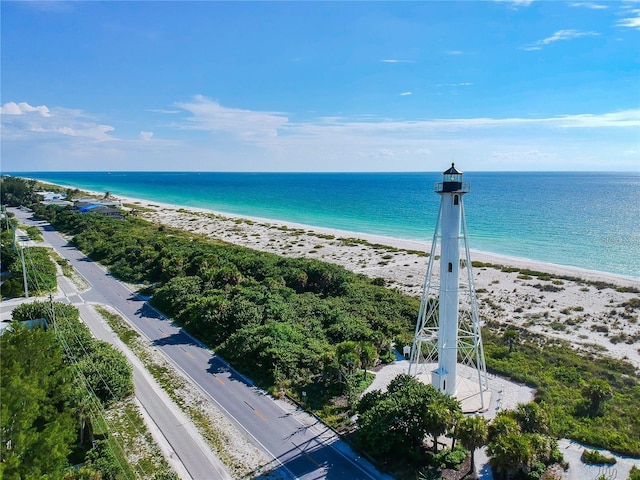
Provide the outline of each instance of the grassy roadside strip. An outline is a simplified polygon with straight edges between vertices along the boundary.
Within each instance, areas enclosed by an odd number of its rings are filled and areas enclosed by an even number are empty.
[[[60,256],[55,250],[51,249],[50,254],[54,260],[60,267],[63,275],[68,278],[72,280],[75,275],[75,271],[74,269],[68,260]]]
[[[111,454],[115,456],[116,464],[126,469],[125,478],[148,478],[156,480],[177,480],[178,477],[169,465],[147,428],[141,415],[134,397],[133,396],[125,400],[116,403],[104,411],[104,420],[100,418],[94,419],[94,435],[99,436],[105,435]]]
[[[193,423],[209,445],[235,478],[245,478],[253,475],[259,471],[261,466],[268,467],[268,458],[259,466],[247,465],[243,453],[229,451],[229,447],[233,442],[228,435],[226,426],[219,421],[214,421],[204,407],[210,402],[201,392],[194,388],[189,389],[189,382],[175,371],[164,358],[159,355],[154,355],[152,349],[148,344],[121,316],[110,311],[102,306],[97,306],[96,310],[107,322],[120,338],[142,362],[144,366],[169,396],[181,409]]]

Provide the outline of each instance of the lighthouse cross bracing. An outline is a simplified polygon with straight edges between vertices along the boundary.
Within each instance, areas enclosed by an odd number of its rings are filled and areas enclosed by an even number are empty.
[[[486,410],[484,392],[488,390],[485,360],[480,330],[477,303],[473,282],[466,223],[462,196],[469,191],[469,184],[462,182],[462,173],[457,171],[452,163],[451,168],[443,173],[443,182],[435,184],[435,192],[441,195],[440,209],[433,239],[409,363],[409,375],[424,376],[440,391],[459,398],[478,396],[479,404],[475,410]]]

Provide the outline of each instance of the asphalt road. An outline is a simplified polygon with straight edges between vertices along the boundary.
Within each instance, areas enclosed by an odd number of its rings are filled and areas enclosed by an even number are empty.
[[[154,344],[171,361],[203,389],[224,412],[245,431],[248,437],[274,459],[274,474],[285,478],[350,480],[388,478],[376,470],[365,460],[355,455],[346,444],[328,429],[303,413],[291,408],[254,387],[230,367],[226,362],[170,321],[164,318],[139,297],[72,246],[48,225],[41,225],[45,240],[70,262],[93,288],[81,294],[85,302],[107,304],[119,311],[123,317]],[[30,224],[26,212],[16,211],[18,218],[26,224]]]
[[[232,477],[220,460],[214,454],[190,421],[158,385],[134,354],[126,351],[129,361],[133,367],[133,377],[136,396],[163,436],[172,451],[168,451],[169,461],[182,479],[205,480],[231,480]],[[119,349],[128,350],[126,346],[122,345],[112,331],[106,328],[105,322],[97,316],[92,307],[84,303],[78,305],[81,317],[87,324],[98,339],[111,343],[118,344]],[[170,462],[176,456],[179,462]]]
[[[151,433],[163,451],[168,461],[179,476],[185,480],[232,480],[231,474],[211,450],[196,428],[155,381],[137,357],[121,342],[113,331],[107,328],[106,323],[82,297],[78,295],[76,286],[67,278],[59,277],[59,293],[55,300],[60,300],[60,293],[71,304],[79,309],[81,317],[97,339],[111,343],[124,352],[133,368],[133,378],[135,389],[135,395],[145,412],[152,421]],[[26,299],[13,299],[3,303],[2,318],[9,318],[10,312]],[[52,234],[59,239],[59,235],[48,232],[45,239],[48,243]],[[29,224],[30,220],[20,219],[24,223]],[[25,240],[18,238],[24,247]]]

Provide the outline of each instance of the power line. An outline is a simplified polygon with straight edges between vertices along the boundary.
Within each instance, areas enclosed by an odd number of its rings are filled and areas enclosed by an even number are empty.
[[[50,300],[49,307],[54,330],[66,353],[73,363],[73,366],[81,376],[84,384],[89,392],[89,396],[93,402],[97,401],[98,396],[90,385],[88,380],[78,365],[79,360],[74,355],[65,337],[66,329],[63,330],[59,328],[55,319],[55,310],[52,295],[50,295]],[[76,331],[70,330],[75,337],[77,343],[81,348],[85,355],[86,363],[91,365],[95,371],[113,399],[117,398],[108,382],[105,379],[93,360],[82,340],[77,336]],[[107,428],[110,436],[121,451],[124,458],[127,458],[124,447],[119,442],[116,435],[113,435],[112,429],[106,419],[103,413],[103,408],[99,404],[98,409],[99,415]],[[27,258],[31,266],[32,278],[34,284],[39,292],[42,278],[39,270],[35,265],[32,257],[28,253]],[[127,412],[125,414],[126,420],[133,428],[138,435],[143,435]],[[148,478],[148,474],[141,465],[130,465],[133,469],[142,470],[143,478]],[[126,470],[123,466],[118,460],[120,468],[126,476]]]
[[[78,375],[81,379],[87,391],[89,401],[94,410],[93,414],[94,418],[100,418],[103,422],[109,434],[109,438],[112,438],[115,443],[120,450],[124,458],[126,459],[124,448],[118,441],[117,437],[113,433],[108,421],[104,415],[104,409],[90,383],[82,370],[78,365],[78,361],[75,357],[64,336],[59,334],[59,330],[56,326],[55,315],[54,310],[52,305],[52,320],[54,324],[54,330],[58,339],[62,345],[69,358],[74,359],[70,366]],[[120,460],[118,456],[114,456],[122,473],[128,478],[127,470]]]

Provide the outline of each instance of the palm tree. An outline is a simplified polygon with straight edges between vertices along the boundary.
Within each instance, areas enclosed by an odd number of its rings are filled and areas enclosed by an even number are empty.
[[[520,433],[510,433],[500,436],[488,443],[488,452],[491,464],[501,473],[503,478],[510,478],[519,471],[529,466],[535,458],[535,453],[527,436]]]
[[[366,342],[360,342],[360,359],[361,365],[364,370],[366,379],[367,369],[373,366],[377,359],[377,351],[374,345],[370,343]]]
[[[455,425],[457,418],[457,410],[442,398],[434,398],[424,413],[423,419],[425,423],[426,429],[433,439],[433,447],[434,453],[438,453],[438,438],[443,435],[447,434]]]
[[[503,341],[508,345],[509,349],[509,353],[512,353],[514,346],[517,342],[519,337],[519,333],[516,329],[507,328],[503,334]]]
[[[584,397],[589,400],[591,412],[595,414],[599,413],[602,407],[603,402],[612,396],[613,391],[610,385],[605,380],[596,379],[584,387],[583,392]]]
[[[488,420],[480,416],[464,416],[459,422],[457,428],[457,436],[463,446],[471,452],[471,472],[475,472],[475,450],[486,444],[488,433]]]

